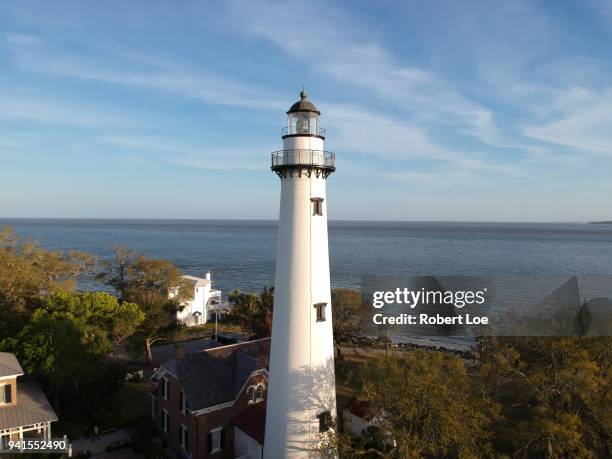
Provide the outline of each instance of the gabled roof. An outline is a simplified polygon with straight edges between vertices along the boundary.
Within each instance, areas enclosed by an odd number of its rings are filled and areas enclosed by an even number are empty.
[[[244,432],[254,439],[260,444],[264,443],[266,417],[266,404],[262,402],[260,403],[254,404],[247,407],[232,419],[232,423],[238,427]]]
[[[24,374],[23,370],[14,354],[6,352],[0,352],[0,377],[20,376]]]
[[[183,275],[182,278],[195,287],[202,287],[210,284],[210,281],[207,279],[189,275]]]
[[[29,381],[20,381],[17,393],[17,404],[13,406],[8,406],[0,407],[0,430],[9,429],[39,423],[53,421],[57,421],[58,417],[49,403],[46,397],[40,388],[35,382]]]
[[[268,368],[270,344],[270,339],[266,338],[206,350],[189,354],[181,359],[174,358],[165,363],[161,367],[177,378],[186,398],[189,409],[195,411],[233,401],[237,396],[250,375],[254,371]]]

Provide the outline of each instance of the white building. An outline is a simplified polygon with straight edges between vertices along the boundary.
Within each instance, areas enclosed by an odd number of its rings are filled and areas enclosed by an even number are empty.
[[[344,424],[344,428],[354,436],[359,437],[363,436],[367,430],[373,427],[378,427],[381,425],[382,413],[378,412],[374,406],[374,405],[367,401],[361,401],[355,398],[352,398],[343,410]]]
[[[272,153],[272,169],[281,179],[281,191],[273,320],[264,452],[265,459],[317,457],[315,449],[336,415],[334,360],[327,224],[326,178],[335,170],[335,154],[324,151],[324,132],[319,125],[319,112],[302,91],[300,100],[288,110],[288,125],[283,131],[283,150]]]
[[[378,410],[371,402],[359,400],[353,397],[346,406],[343,411],[344,429],[356,437],[363,437],[378,431],[378,435],[385,432],[382,440],[387,446],[392,447],[397,445],[392,435],[388,430],[384,431],[385,419],[389,417],[389,413],[382,410]]]
[[[183,309],[177,312],[177,319],[190,326],[203,324],[214,318],[214,311],[225,309],[228,305],[221,302],[222,296],[220,290],[213,289],[211,279],[210,272],[207,272],[205,278],[187,275],[181,276],[193,288],[192,295],[192,299],[186,300],[181,303]],[[176,294],[172,291],[169,297],[172,297]]]

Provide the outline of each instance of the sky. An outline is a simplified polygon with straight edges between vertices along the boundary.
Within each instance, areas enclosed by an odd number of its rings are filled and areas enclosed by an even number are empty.
[[[361,1],[331,2],[231,1],[68,1],[44,2],[24,0],[0,3],[0,217],[276,219],[280,192],[279,180],[270,170],[270,152],[282,149],[281,128],[286,124],[286,111],[304,86],[322,114],[321,125],[327,129],[326,149],[337,153],[337,171],[327,181],[329,219],[479,221],[583,221],[612,219],[612,1],[603,1]]]

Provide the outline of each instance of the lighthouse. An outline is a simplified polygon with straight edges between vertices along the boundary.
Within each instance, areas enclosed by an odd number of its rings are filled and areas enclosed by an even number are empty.
[[[335,154],[324,150],[325,131],[320,127],[320,113],[302,90],[299,102],[294,103],[287,112],[287,124],[283,131],[283,149],[272,153],[272,170],[280,177],[281,191],[274,300],[264,452],[264,459],[318,457],[318,445],[336,417],[335,381],[327,222],[326,178],[335,170]]]

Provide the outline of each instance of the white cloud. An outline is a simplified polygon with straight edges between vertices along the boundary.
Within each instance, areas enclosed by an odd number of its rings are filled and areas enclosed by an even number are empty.
[[[34,35],[21,33],[6,33],[6,40],[10,45],[23,46],[38,46],[44,43],[40,38]]]
[[[325,4],[326,15],[319,15],[320,8],[313,7],[304,9],[302,5],[294,2],[271,5],[267,2],[234,3],[233,13],[248,31],[266,38],[285,51],[287,55],[301,60],[312,68],[313,73],[329,75],[340,83],[363,88],[367,93],[378,96],[393,108],[402,110],[416,119],[425,122],[433,122],[457,127],[459,131],[477,137],[485,142],[493,141],[498,135],[492,112],[461,94],[452,84],[429,71],[421,68],[401,64],[381,46],[364,37],[371,36],[362,29],[354,30],[347,23],[345,16],[341,22],[336,21],[340,13],[334,11],[331,5]]]
[[[578,151],[585,151],[612,156],[612,104],[612,89],[610,89],[593,100],[589,97],[580,97],[580,103],[567,102],[572,107],[555,120],[543,124],[527,126],[523,129],[526,135],[539,140],[563,146],[572,148]],[[575,95],[571,89],[567,95],[571,100]]]
[[[86,103],[73,103],[51,99],[44,96],[30,94],[26,95],[16,95],[0,92],[0,98],[2,102],[0,106],[0,118],[32,121],[58,125],[85,127],[112,126],[135,126],[134,122],[124,114],[116,110],[103,109],[98,106],[91,106]]]
[[[91,49],[88,55],[67,54],[33,36],[18,34],[10,34],[6,40],[20,70],[51,75],[84,79],[114,84],[137,87],[173,93],[185,97],[197,99],[214,104],[262,109],[282,109],[285,103],[265,89],[252,84],[247,84],[224,77],[217,76],[207,68],[182,64],[171,59],[148,55],[119,48]]]
[[[265,148],[259,149],[215,149],[208,147],[181,144],[171,140],[158,137],[127,135],[110,135],[98,138],[99,142],[110,145],[126,152],[128,158],[138,158],[142,160],[149,155],[156,154],[159,159],[168,163],[183,167],[217,171],[222,170],[226,171],[235,170],[264,170],[266,163],[267,157],[264,153],[269,150]]]

